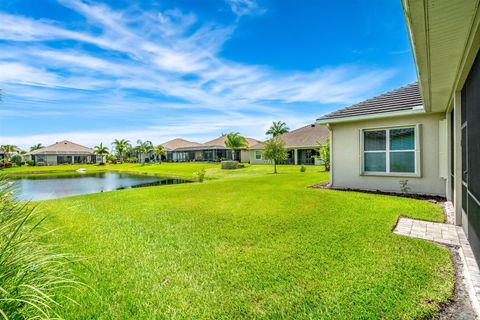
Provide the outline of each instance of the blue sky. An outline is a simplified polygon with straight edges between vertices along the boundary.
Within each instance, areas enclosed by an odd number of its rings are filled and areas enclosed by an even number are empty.
[[[226,132],[237,131],[246,136],[262,139],[270,123],[275,120],[285,121],[292,129],[311,123],[320,115],[416,80],[416,74],[401,7],[401,1],[367,0],[330,1],[318,0],[189,0],[128,1],[46,0],[1,0],[0,5],[0,87],[3,91],[3,101],[0,105],[0,144],[11,143],[24,147],[38,143],[47,144],[66,139],[92,146],[102,142],[108,144],[115,138],[140,139],[160,143],[176,137],[202,142]]]

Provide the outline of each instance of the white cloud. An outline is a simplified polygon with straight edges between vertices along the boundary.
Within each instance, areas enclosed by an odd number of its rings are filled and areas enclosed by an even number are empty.
[[[74,28],[56,21],[37,20],[22,16],[0,13],[0,40],[6,40],[0,51],[0,83],[4,90],[6,103],[10,101],[21,110],[22,116],[41,113],[41,108],[50,113],[64,112],[73,115],[94,110],[98,114],[134,113],[141,110],[145,115],[159,110],[216,110],[223,130],[228,131],[228,125],[235,127],[243,117],[253,125],[249,127],[245,123],[242,129],[253,134],[273,120],[291,119],[296,123],[302,122],[299,115],[293,116],[296,106],[306,103],[323,105],[333,103],[348,104],[362,99],[392,76],[392,71],[375,68],[360,68],[353,65],[326,67],[309,72],[292,70],[279,72],[269,67],[236,62],[223,58],[220,52],[225,42],[235,33],[236,23],[227,26],[210,23],[200,23],[193,13],[172,9],[161,11],[140,11],[132,7],[119,11],[102,4],[94,4],[78,0],[60,0],[61,4],[82,15],[86,21],[84,26],[76,24]],[[185,126],[170,126],[163,118],[158,121],[173,135],[189,134],[202,136],[209,134],[202,131],[206,123],[212,126],[212,121],[204,118],[205,123],[198,125],[196,119],[182,116],[180,120]],[[236,16],[264,13],[264,9],[252,0],[227,0]],[[99,133],[63,132],[69,137],[90,141],[99,136],[106,137],[110,134]],[[51,44],[52,40],[58,41],[71,40],[78,44],[65,49],[59,49]],[[46,143],[63,133],[30,137],[32,142],[39,141]],[[138,134],[139,138],[146,139],[142,130],[131,130],[124,134]],[[1,139],[17,138],[24,141],[21,135],[4,135]],[[121,137],[123,133],[110,129],[111,136]],[[15,117],[15,113],[2,111],[5,117]],[[161,140],[159,134],[151,130],[147,133]],[[85,44],[97,47],[94,51],[85,49]],[[314,121],[313,116],[302,120],[307,123]],[[181,127],[188,127],[190,131],[182,131]],[[77,107],[66,109],[70,104]],[[238,113],[232,118],[230,112]]]
[[[257,1],[255,0],[226,0],[226,1],[229,5],[233,13],[240,17],[246,15],[259,15],[263,14],[266,10],[265,8],[260,7]]]

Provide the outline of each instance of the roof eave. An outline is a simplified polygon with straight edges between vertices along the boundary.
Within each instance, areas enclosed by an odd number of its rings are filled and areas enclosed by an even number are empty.
[[[344,117],[325,119],[317,119],[316,123],[319,124],[325,125],[337,123],[352,122],[368,120],[377,119],[381,119],[394,117],[398,117],[417,114],[426,113],[426,112],[421,105],[410,110],[406,110],[393,112],[372,114],[357,116]]]

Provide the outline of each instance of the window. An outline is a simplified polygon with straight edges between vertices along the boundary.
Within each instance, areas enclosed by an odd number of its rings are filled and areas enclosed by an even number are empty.
[[[257,160],[261,160],[262,156],[261,152],[260,150],[256,150],[255,153],[255,159]]]
[[[415,127],[406,127],[404,128],[398,128],[367,130],[363,130],[363,151],[364,155],[363,159],[363,171],[367,173],[417,174],[416,147],[416,131]]]

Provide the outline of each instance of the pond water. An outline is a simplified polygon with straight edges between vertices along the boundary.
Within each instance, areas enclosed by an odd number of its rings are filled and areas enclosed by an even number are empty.
[[[102,173],[77,173],[45,176],[39,175],[28,177],[24,176],[14,179],[17,199],[23,201],[34,200],[44,200],[86,194],[123,189],[183,183],[188,182],[184,180],[134,174],[113,172],[106,172]]]

